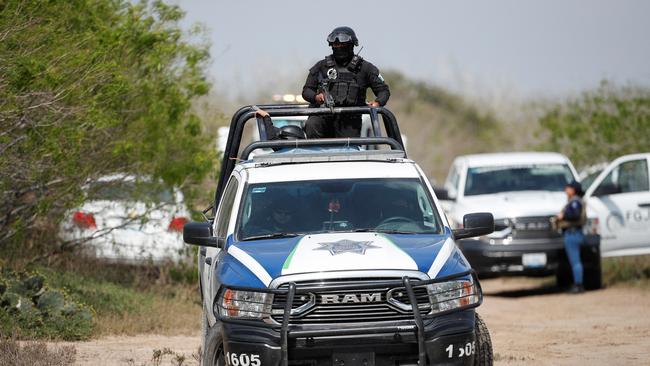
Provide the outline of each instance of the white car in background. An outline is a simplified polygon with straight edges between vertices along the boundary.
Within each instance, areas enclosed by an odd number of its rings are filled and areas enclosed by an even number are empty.
[[[585,193],[585,198],[589,211],[597,216],[600,226],[600,233],[602,238],[601,251],[603,256],[614,256],[650,254],[650,184],[649,179],[650,153],[642,153],[623,156],[610,163],[594,180]]]
[[[60,239],[80,246],[84,254],[107,260],[130,263],[159,262],[170,261],[177,262],[187,258],[182,238],[183,227],[190,217],[189,211],[185,205],[183,195],[178,189],[169,189],[149,178],[120,174],[102,177],[89,183],[84,187],[85,201],[82,205],[70,211],[60,226]]]

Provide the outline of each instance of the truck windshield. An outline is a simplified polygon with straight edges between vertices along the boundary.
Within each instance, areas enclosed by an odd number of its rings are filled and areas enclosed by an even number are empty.
[[[563,191],[565,185],[574,179],[574,177],[569,167],[565,164],[538,164],[540,165],[475,167],[468,170],[465,186],[465,196],[517,191]]]
[[[248,240],[328,232],[363,232],[363,231],[407,234],[442,233],[442,225],[432,200],[425,187],[419,179],[400,178],[388,179],[363,179],[307,181],[254,184],[247,185],[243,200],[238,225],[238,239]]]

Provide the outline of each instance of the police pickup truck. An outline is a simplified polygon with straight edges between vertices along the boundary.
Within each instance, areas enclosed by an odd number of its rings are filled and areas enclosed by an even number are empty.
[[[202,365],[257,366],[296,365],[492,365],[492,348],[488,330],[475,310],[482,302],[482,291],[476,275],[455,243],[457,239],[489,234],[495,226],[490,213],[466,214],[463,229],[452,230],[422,170],[406,157],[395,118],[388,109],[367,107],[311,108],[306,106],[268,105],[261,107],[274,117],[322,114],[366,113],[371,115],[374,137],[335,139],[266,141],[265,123],[257,118],[260,139],[239,152],[245,122],[256,119],[255,107],[244,107],[233,116],[211,219],[185,224],[184,241],[201,247],[198,258],[203,311]],[[252,151],[264,149],[274,152],[251,156]],[[388,137],[381,137],[380,116]]]

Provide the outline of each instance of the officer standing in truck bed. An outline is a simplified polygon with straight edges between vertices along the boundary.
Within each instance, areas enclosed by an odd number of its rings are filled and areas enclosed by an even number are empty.
[[[370,87],[377,98],[373,101],[367,104],[375,107],[385,105],[390,97],[389,87],[375,66],[354,53],[354,47],[358,45],[358,40],[354,31],[348,27],[336,27],[327,38],[328,44],[332,47],[333,53],[315,64],[309,71],[302,93],[303,98],[313,106],[325,106],[328,93],[336,107],[351,106],[366,106],[366,90]],[[360,137],[361,127],[361,115],[346,114],[334,116],[310,116],[305,125],[305,131],[308,138]]]

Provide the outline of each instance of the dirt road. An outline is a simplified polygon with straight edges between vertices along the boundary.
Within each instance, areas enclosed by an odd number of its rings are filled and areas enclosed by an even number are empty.
[[[575,295],[558,292],[556,288],[540,285],[540,281],[520,279],[482,281],[486,297],[483,305],[479,310],[485,319],[491,333],[497,364],[508,365],[522,364],[531,365],[650,365],[650,291],[636,288],[617,287]]]
[[[622,287],[616,287],[578,295],[563,294],[552,287],[545,286],[543,280],[516,279],[496,279],[482,282],[486,297],[479,311],[484,318],[491,332],[497,365],[650,365],[650,290]],[[198,336],[185,336],[169,337],[150,335],[131,337],[111,337],[89,342],[76,343],[78,365],[152,365],[153,351],[168,348],[185,357],[184,365],[197,365],[191,354],[196,354],[200,341]],[[160,365],[178,364],[169,362],[176,356],[166,355]]]

